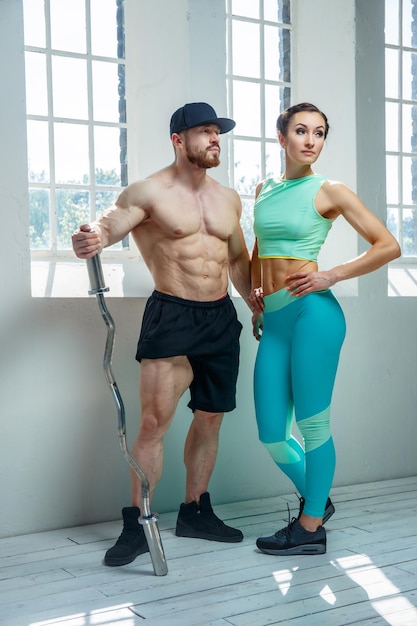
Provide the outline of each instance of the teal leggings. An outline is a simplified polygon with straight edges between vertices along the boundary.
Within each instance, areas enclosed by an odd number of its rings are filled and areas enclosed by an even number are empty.
[[[286,288],[264,297],[263,329],[256,360],[254,378],[254,393],[256,413],[260,441],[264,444],[277,466],[285,473],[305,500],[304,513],[314,517],[322,517],[333,479],[335,466],[335,451],[330,429],[330,405],[340,353],[346,330],[345,319],[341,307],[331,291],[315,292],[299,298],[290,295]],[[304,443],[303,447],[292,434],[293,419],[294,415]]]

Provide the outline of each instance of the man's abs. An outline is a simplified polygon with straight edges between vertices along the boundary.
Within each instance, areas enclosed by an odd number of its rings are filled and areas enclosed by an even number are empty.
[[[147,241],[139,240],[137,243],[146,264],[152,275],[156,290],[185,299],[199,301],[212,301],[222,297],[227,292],[228,282],[228,242],[206,234],[200,233],[176,239],[156,237]]]
[[[201,272],[195,271],[196,267],[192,272],[184,271],[184,266],[176,267],[174,263],[170,268],[162,269],[158,269],[152,273],[156,290],[171,295],[188,300],[203,302],[210,302],[221,298],[227,293],[228,283],[228,275],[226,266],[219,271],[207,273],[202,268]]]

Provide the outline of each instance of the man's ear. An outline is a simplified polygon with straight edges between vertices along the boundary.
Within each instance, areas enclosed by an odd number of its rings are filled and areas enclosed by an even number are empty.
[[[172,142],[174,146],[175,147],[181,145],[182,145],[182,138],[180,134],[178,133],[173,133],[171,137]]]

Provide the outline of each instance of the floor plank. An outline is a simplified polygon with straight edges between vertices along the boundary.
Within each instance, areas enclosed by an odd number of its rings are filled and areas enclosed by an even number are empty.
[[[160,515],[159,526],[169,569],[167,577],[155,577],[149,554],[141,555],[133,564],[118,568],[106,568],[102,562],[104,553],[121,531],[119,521],[0,539],[0,624],[6,626],[166,626],[263,626],[278,624],[293,626],[372,626],[376,625],[417,626],[417,476],[402,479],[340,487],[331,492],[337,512],[327,524],[328,549],[326,555],[310,556],[276,557],[262,554],[256,549],[255,541],[258,536],[270,534],[287,523],[288,516],[298,513],[298,499],[294,494],[245,502],[236,502],[215,507],[217,515],[242,530],[246,538],[239,544],[226,544],[174,537],[177,511]]]

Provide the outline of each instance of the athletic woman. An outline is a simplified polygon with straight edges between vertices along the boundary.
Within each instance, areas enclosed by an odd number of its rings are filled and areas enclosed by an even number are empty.
[[[259,538],[256,545],[263,552],[277,555],[294,554],[321,554],[326,552],[326,534],[323,525],[335,511],[329,496],[335,470],[335,452],[330,427],[330,404],[341,347],[345,336],[345,320],[342,310],[330,288],[339,281],[357,277],[377,269],[400,255],[400,246],[383,224],[348,187],[339,182],[333,182],[314,172],[312,168],[322,151],[329,129],[326,115],[309,102],[288,107],[277,119],[278,140],[285,153],[285,171],[281,177],[268,179],[257,186],[254,216],[255,243],[252,260],[252,303],[263,306],[263,315],[254,314],[254,335],[260,342],[255,365],[254,384],[256,415],[260,439],[276,464],[288,477],[301,495],[299,516],[272,536]],[[366,252],[355,258],[326,271],[318,269],[317,260],[318,254],[333,223],[341,215],[370,245]],[[303,439],[303,446],[292,434],[294,415]]]

